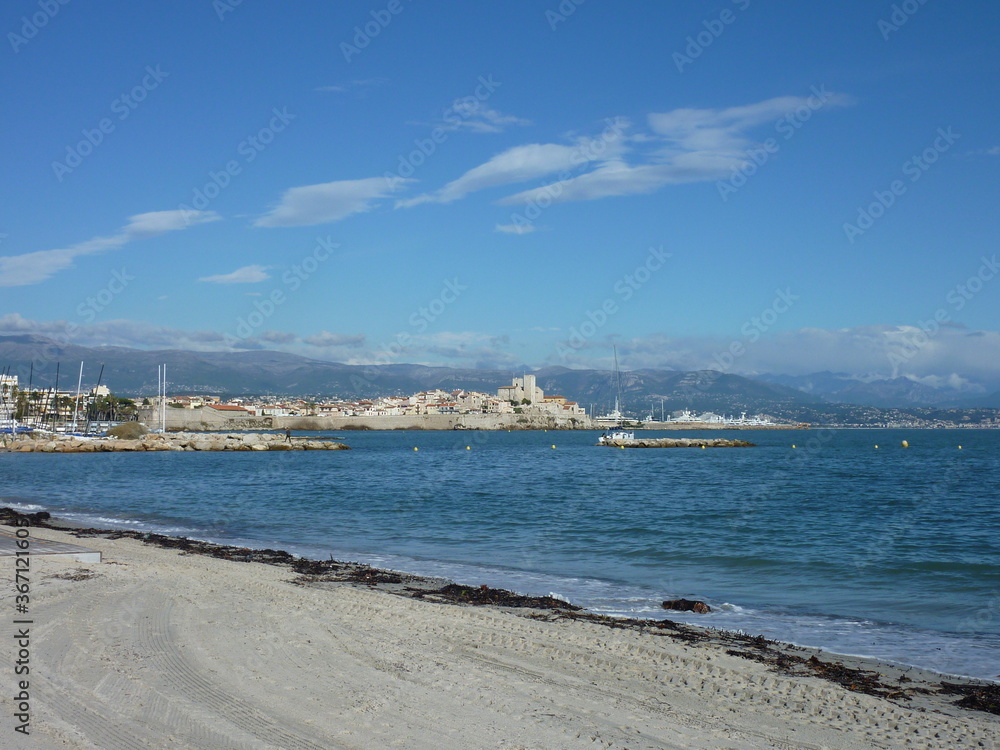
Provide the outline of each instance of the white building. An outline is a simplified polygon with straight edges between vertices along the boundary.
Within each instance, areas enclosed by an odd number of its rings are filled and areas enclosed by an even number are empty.
[[[541,404],[544,400],[544,393],[536,384],[536,379],[535,375],[529,375],[525,374],[522,378],[514,378],[511,386],[503,386],[498,389],[497,396],[503,400],[515,402],[520,404],[526,400],[530,405]]]

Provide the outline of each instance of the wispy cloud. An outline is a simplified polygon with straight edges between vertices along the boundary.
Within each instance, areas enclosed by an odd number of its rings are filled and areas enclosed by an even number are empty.
[[[720,336],[674,337],[662,333],[616,342],[623,365],[631,369],[717,370],[750,376],[765,374],[805,375],[826,371],[845,373],[859,378],[880,379],[900,376],[927,383],[948,381],[956,373],[985,382],[997,382],[1000,378],[996,365],[1000,358],[1000,331],[969,331],[959,327],[943,327],[931,338],[917,327],[900,325],[871,325],[840,329],[805,328],[764,335],[751,346],[741,335],[733,339]],[[597,337],[581,345],[568,360],[553,354],[549,363],[573,366],[593,366],[595,357],[604,356],[610,342]],[[745,353],[732,362],[726,357],[734,341],[745,344]]]
[[[254,225],[260,227],[281,227],[304,226],[335,222],[354,214],[370,211],[378,205],[377,201],[388,196],[411,180],[398,179],[390,183],[383,176],[363,179],[339,181],[291,188],[286,190],[277,206],[255,221]]]
[[[498,201],[502,206],[528,203],[544,199],[552,204],[649,193],[668,185],[710,181],[729,177],[733,171],[748,163],[748,150],[755,143],[749,132],[760,125],[777,122],[781,118],[803,107],[812,111],[821,107],[846,106],[854,101],[847,95],[825,92],[823,98],[790,96],[778,97],[749,105],[722,109],[679,109],[664,113],[652,113],[646,118],[652,134],[632,137],[632,144],[644,144],[644,149],[633,162],[613,156],[598,163],[593,170],[550,185],[521,192]]]
[[[586,142],[573,145],[550,144],[528,144],[511,148],[495,156],[485,163],[470,170],[435,193],[428,193],[411,199],[397,201],[396,207],[410,207],[429,202],[448,203],[458,200],[475,191],[542,178],[559,172],[571,170],[595,158],[586,148]]]
[[[512,115],[504,114],[495,109],[488,107],[483,101],[473,97],[455,100],[450,108],[445,111],[441,126],[450,130],[467,130],[474,133],[501,133],[509,126],[526,126],[531,124],[530,120]]]
[[[58,272],[72,267],[76,257],[96,254],[120,248],[132,242],[153,237],[168,232],[182,230],[195,225],[220,220],[220,216],[212,211],[169,210],[139,214],[129,218],[128,223],[112,235],[97,237],[65,248],[33,252],[21,255],[0,257],[0,286],[22,286],[36,284],[46,280]]]
[[[270,275],[266,273],[268,267],[259,265],[249,265],[238,269],[230,273],[203,277],[199,278],[198,281],[203,282],[222,284],[236,284],[257,283],[269,279]]]
[[[355,348],[364,345],[366,339],[365,335],[336,334],[325,330],[317,334],[305,337],[301,340],[307,345],[319,348],[342,347],[351,347]]]
[[[145,349],[165,348],[198,351],[225,349],[225,335],[214,331],[189,331],[132,320],[119,319],[90,324],[82,324],[65,320],[41,321],[25,318],[16,313],[0,316],[0,333],[13,334],[33,334],[65,342],[72,331],[72,343],[83,346],[121,346]]]
[[[368,79],[354,80],[346,83],[317,86],[313,91],[325,93],[347,93],[353,91],[364,91],[374,87],[388,83],[388,79],[384,78],[372,78]]]
[[[724,108],[685,108],[647,115],[648,132],[633,132],[627,119],[616,118],[600,137],[578,138],[574,145],[532,144],[512,147],[465,173],[437,191],[398,201],[396,207],[410,207],[430,202],[447,203],[484,189],[549,178],[549,183],[498,199],[499,205],[511,205],[543,200],[548,204],[648,193],[670,184],[692,183],[721,179],[748,163],[748,150],[754,145],[753,130],[805,107],[814,112],[820,108],[847,106],[854,101],[847,95],[818,90],[811,96],[782,96],[743,106]]]
[[[193,351],[233,351],[275,349],[296,353],[316,355],[319,348],[323,357],[329,359],[345,359],[365,344],[364,334],[337,334],[326,331],[304,338],[293,332],[268,330],[251,337],[240,339],[222,332],[201,330],[188,330],[156,325],[141,321],[119,319],[87,324],[63,320],[45,321],[34,320],[13,313],[0,316],[0,334],[31,334],[65,342],[72,333],[72,343],[83,346],[121,346],[144,350],[157,349],[177,349]]]
[[[1000,156],[1000,146],[995,146],[985,149],[981,149],[965,152],[964,157],[968,158],[980,156],[987,156],[996,157]]]

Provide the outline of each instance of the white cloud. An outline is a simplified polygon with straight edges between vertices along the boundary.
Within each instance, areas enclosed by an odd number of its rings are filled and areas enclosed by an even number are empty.
[[[1000,156],[1000,146],[995,146],[986,149],[982,149],[966,152],[964,157],[987,156]]]
[[[470,170],[435,193],[422,195],[411,199],[397,201],[396,207],[409,207],[429,202],[448,203],[465,197],[468,193],[499,186],[542,178],[555,173],[572,170],[590,160],[591,156],[582,145],[529,144],[511,148],[495,156],[485,163]]]
[[[211,211],[170,210],[144,213],[130,217],[128,223],[112,235],[93,238],[66,248],[33,252],[21,255],[0,257],[0,286],[23,286],[43,282],[60,271],[70,268],[77,257],[95,254],[119,248],[138,240],[150,238],[167,232],[182,230],[198,224],[219,220],[221,216]]]
[[[305,337],[301,340],[307,345],[319,348],[340,347],[361,347],[367,338],[363,335],[336,334],[324,330],[317,334]]]
[[[396,179],[391,182],[382,177],[376,177],[357,180],[349,180],[297,187],[286,190],[277,206],[254,222],[255,227],[281,227],[304,226],[335,222],[357,213],[367,212],[376,207],[379,199],[386,197],[410,180]]]
[[[630,133],[631,123],[621,118],[611,120],[601,137],[578,139],[575,146],[555,144],[531,144],[513,147],[472,169],[435,192],[396,202],[397,207],[408,207],[430,202],[449,203],[481,189],[557,176],[559,180],[500,199],[500,206],[543,200],[548,204],[648,193],[667,185],[719,180],[749,162],[748,151],[755,143],[749,132],[763,124],[776,123],[786,115],[804,110],[813,113],[822,108],[845,106],[853,102],[851,97],[819,89],[811,96],[782,96],[743,106],[724,108],[684,108],[646,116],[650,133]],[[783,137],[775,127],[769,137]]]
[[[506,225],[496,224],[494,231],[496,232],[520,235],[534,232],[537,228],[531,224],[520,224],[515,223]]]
[[[518,193],[497,202],[502,205],[544,201],[558,203],[649,193],[667,185],[710,181],[724,178],[748,162],[747,151],[754,143],[746,131],[763,124],[776,122],[782,117],[803,107],[811,112],[823,107],[848,105],[852,100],[844,95],[824,92],[824,100],[817,97],[779,97],[745,106],[722,109],[682,109],[648,115],[648,122],[654,134],[652,138],[632,137],[632,143],[653,144],[654,148],[643,154],[641,163],[630,164],[623,158],[611,157],[600,162],[593,170],[556,183]]]
[[[90,324],[82,324],[65,320],[39,321],[25,318],[16,313],[0,316],[0,333],[11,334],[31,334],[51,338],[59,343],[70,343],[83,346],[121,346],[145,349],[158,348],[186,349],[196,351],[225,349],[226,335],[212,331],[188,331],[136,321],[119,319]]]
[[[608,160],[590,172],[565,180],[529,190],[501,199],[497,203],[501,205],[513,205],[530,202],[543,203],[547,202],[558,203],[625,195],[650,193],[671,182],[687,182],[693,180],[686,178],[693,170],[669,165],[650,165],[630,166],[622,160]],[[699,179],[707,179],[710,173],[716,178],[727,175],[735,162],[728,161],[710,170],[703,168],[696,170]]]
[[[511,125],[524,126],[532,124],[530,120],[510,115],[506,115],[494,109],[490,108],[481,100],[474,96],[455,100],[450,108],[444,112],[443,121],[440,126],[450,130],[468,130],[475,133],[502,133],[506,127]]]
[[[315,87],[313,91],[324,93],[346,93],[355,90],[366,90],[370,88],[388,83],[388,79],[384,78],[373,78],[369,79],[354,80],[344,84],[324,85]]]
[[[268,267],[259,265],[249,265],[238,269],[230,273],[226,274],[215,275],[199,278],[198,281],[203,282],[222,284],[234,284],[257,283],[269,279],[270,275],[266,273]]]
[[[877,378],[906,377],[926,383],[954,381],[956,371],[964,378],[985,382],[1000,383],[1000,331],[970,331],[946,326],[928,337],[921,329],[912,326],[874,325],[840,329],[805,328],[765,335],[751,345],[745,337],[671,337],[661,334],[618,342],[618,351],[624,364],[631,369],[650,368],[685,370],[713,369],[749,376],[766,373],[804,375],[825,371],[841,372],[858,377]],[[553,355],[549,363],[576,366],[592,364],[594,351],[605,351],[610,345],[607,341],[595,339],[580,347],[569,361]],[[744,345],[745,353],[729,364],[727,355],[734,341]]]
[[[262,341],[274,344],[287,344],[294,343],[298,338],[296,334],[289,332],[285,332],[269,330],[260,334],[257,338]]]

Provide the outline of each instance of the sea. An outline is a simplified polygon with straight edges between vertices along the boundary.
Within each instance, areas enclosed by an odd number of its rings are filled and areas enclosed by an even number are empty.
[[[200,453],[0,454],[0,504],[31,511],[42,510],[84,525],[151,531],[244,546],[276,548],[312,558],[349,560],[476,585],[485,584],[532,595],[555,595],[599,613],[615,616],[678,620],[959,675],[1000,680],[1000,430],[811,429],[691,432],[642,432],[642,436],[722,437],[752,440],[754,448],[620,449],[596,446],[597,433],[581,431],[363,431],[323,434],[344,439],[352,451]],[[701,599],[713,607],[710,614],[666,612],[661,602],[677,598]]]

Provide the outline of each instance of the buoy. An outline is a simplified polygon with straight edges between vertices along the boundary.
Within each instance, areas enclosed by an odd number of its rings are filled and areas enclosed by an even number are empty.
[[[553,449],[557,448],[556,447],[554,444],[550,447]]]
[[[625,446],[624,445],[620,445],[619,448],[621,449],[625,449]]]
[[[470,446],[466,446],[466,450],[471,450],[471,447]]]
[[[413,449],[414,451],[418,451],[418,447],[414,447]]]
[[[706,447],[707,446],[703,445],[699,447],[701,447],[701,449],[706,449]]]
[[[959,445],[958,448],[960,450],[962,449],[962,445]]]
[[[795,449],[797,445],[793,444],[791,446],[792,449]]]
[[[876,449],[880,448],[879,447],[877,444],[873,447]]]
[[[910,446],[909,445],[907,440],[903,440],[900,445],[904,448],[908,448]]]

